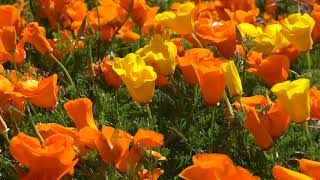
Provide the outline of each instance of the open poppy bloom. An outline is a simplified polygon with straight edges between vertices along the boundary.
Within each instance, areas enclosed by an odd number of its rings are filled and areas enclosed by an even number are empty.
[[[58,95],[57,76],[56,74],[53,75],[47,78],[45,78],[39,81],[35,80],[18,81],[15,85],[15,91],[20,93],[26,97],[27,99],[31,101],[31,103],[39,107],[44,108],[50,109],[54,108],[57,104]]]
[[[161,175],[161,174],[165,173],[163,172],[165,171],[159,168],[157,168],[152,172],[150,172],[146,169],[145,169],[141,172],[139,172],[139,176],[140,180],[157,180]]]
[[[287,81],[280,83],[277,84],[272,87],[271,91],[276,94],[279,100],[281,105],[290,116],[293,121],[297,123],[301,123],[309,119],[310,117],[310,101],[309,90],[310,80],[308,79],[300,78],[300,79],[290,82],[292,81]]]
[[[203,180],[224,179],[228,179],[259,180],[260,178],[252,175],[249,171],[239,166],[235,166],[232,161],[227,155],[221,154],[211,154],[204,153],[192,156],[193,164],[182,171],[178,176],[182,178],[188,180]]]
[[[285,81],[288,77],[288,74],[290,61],[288,57],[283,55],[271,55],[267,56],[264,60],[262,57],[262,53],[252,52],[248,55],[247,61],[248,63],[251,67],[247,69],[247,71],[257,75],[263,79],[271,85]]]
[[[72,138],[68,136],[59,134],[54,135],[46,139],[44,143],[41,145],[38,139],[28,136],[23,133],[19,133],[18,135],[12,138],[10,145],[10,152],[13,157],[28,169],[28,173],[26,173],[20,177],[27,180],[31,180],[36,177],[39,179],[56,180],[61,178],[68,173],[72,174],[74,170],[73,169],[78,160],[74,157],[76,156],[72,146],[73,142]]]
[[[0,18],[1,16],[0,28],[6,26],[13,26],[20,27],[20,13],[18,9],[15,6],[11,5],[0,5]]]
[[[196,72],[193,65],[192,64],[196,63],[208,58],[213,58],[213,54],[210,50],[203,48],[194,48],[187,51],[184,56],[179,58],[179,66],[183,74],[185,80],[191,85],[198,83]]]
[[[204,98],[204,99],[209,106],[216,106],[222,97],[224,93],[225,86],[225,82],[224,75],[220,67],[216,61],[221,61],[217,59],[210,59],[208,60],[204,60],[197,63],[194,63],[193,66],[196,72],[201,91]],[[222,61],[221,64],[223,63]]]
[[[101,71],[103,74],[104,79],[108,86],[112,87],[113,88],[119,88],[123,83],[121,79],[117,73],[112,69],[113,62],[111,61],[109,57],[105,57],[100,66]]]
[[[97,129],[97,127],[95,123],[92,111],[92,103],[90,99],[86,98],[77,98],[79,99],[72,100],[64,104],[64,108],[69,116],[75,124],[76,126],[79,130],[85,127],[90,127],[94,129]]]
[[[45,55],[52,52],[53,50],[53,49],[50,44],[45,35],[45,31],[44,27],[40,26],[39,26],[38,22],[31,22],[25,27],[22,33],[22,37],[23,35],[22,41],[29,43],[37,49],[41,54]]]
[[[316,86],[315,86],[310,89],[310,93],[311,109],[311,118],[314,119],[320,120],[320,90],[318,90]]]
[[[199,20],[195,22],[195,30],[196,34],[204,44],[211,44],[215,45],[220,53],[227,57],[234,55],[234,51],[236,50],[236,35],[235,24],[231,21],[213,21],[210,19],[204,18],[198,19]]]
[[[304,14],[296,13],[297,14],[292,14],[290,15],[284,20],[282,32],[285,37],[300,51],[305,52],[303,51],[307,51],[312,47],[313,43],[312,37],[311,37],[313,29],[315,25],[315,22],[313,18],[309,15],[308,14]]]
[[[120,77],[124,83],[127,87],[132,98],[136,101],[141,104],[145,104],[150,103],[153,96],[154,91],[155,87],[155,81],[157,77],[156,73],[151,66],[146,65],[144,60],[140,56],[133,53],[129,53],[126,57],[122,58],[115,58],[114,60],[113,69]]]
[[[315,22],[315,24],[314,28],[312,32],[312,37],[314,41],[318,41],[319,43],[320,39],[320,5],[316,3],[314,3],[313,6],[313,12],[312,10],[311,15]]]
[[[187,2],[185,3],[180,5],[176,12],[177,13],[175,13],[171,11],[167,11],[157,14],[154,18],[155,22],[162,24],[166,27],[168,27],[172,29],[182,35],[186,35],[191,34],[194,28],[193,29],[192,18],[192,13],[195,7],[195,5],[191,2]]]

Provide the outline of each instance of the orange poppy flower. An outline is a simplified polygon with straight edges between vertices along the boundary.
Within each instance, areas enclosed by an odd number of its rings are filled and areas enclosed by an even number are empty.
[[[300,169],[301,173],[302,173],[311,177],[315,179],[316,180],[320,179],[320,162],[318,162],[310,160],[305,159],[301,159],[299,162],[300,166]]]
[[[291,121],[290,117],[287,113],[281,106],[279,101],[278,101],[274,104],[273,104],[267,113],[262,119],[262,123],[264,127],[269,133],[273,139],[278,138],[286,131]]]
[[[277,165],[273,167],[272,172],[273,178],[276,180],[312,180],[314,179],[310,177],[301,173],[296,172],[291,170],[278,165]]]
[[[312,32],[312,37],[314,41],[318,41],[319,43],[320,39],[320,5],[316,3],[314,3],[313,6],[313,11],[311,12],[311,16],[312,16],[315,22],[315,24],[314,28]]]
[[[78,130],[79,129],[80,130],[85,127],[90,127],[94,129],[97,129],[97,127],[94,120],[92,109],[92,103],[90,99],[86,98],[77,98],[79,99],[71,100],[64,104],[64,108],[68,115],[72,120],[75,124]]]
[[[256,18],[259,14],[260,12],[261,11],[257,8],[247,11],[243,10],[230,11],[232,10],[226,9],[225,10],[225,11],[228,15],[230,19],[231,20],[237,24],[246,23],[254,23],[256,22]]]
[[[134,32],[133,33],[133,28],[134,28],[133,24],[131,24],[127,22],[121,27],[122,28],[118,31],[118,35],[117,33],[116,37],[122,39],[127,42],[130,43],[131,43],[139,39],[140,39],[140,35]]]
[[[117,164],[125,155],[129,150],[129,144],[133,141],[133,137],[131,135],[124,131],[115,129],[109,126],[104,126],[102,129],[102,134],[96,139],[95,143],[100,155],[104,161],[108,163]],[[123,173],[126,169],[122,169]]]
[[[18,9],[15,6],[11,5],[0,5],[0,18],[1,16],[0,28],[6,26],[11,26],[18,25],[19,23],[20,17],[20,13]]]
[[[320,90],[318,90],[316,86],[315,86],[310,89],[311,108],[311,117],[312,119],[316,119],[320,120]]]
[[[5,70],[2,64],[0,62],[0,74],[2,74]]]
[[[39,131],[43,138],[47,139],[48,138],[56,134],[60,134],[64,135],[69,136],[74,139],[74,144],[78,149],[80,153],[79,155],[81,156],[86,154],[90,152],[91,150],[96,149],[95,140],[99,137],[101,133],[98,130],[87,127],[83,128],[79,131],[76,130],[78,129],[66,127],[55,123],[48,123],[46,124],[37,124],[36,127]]]
[[[158,133],[151,130],[147,130],[139,129],[135,136],[134,137],[134,144],[125,154],[116,165],[117,169],[118,169],[122,172],[125,172],[128,168],[136,166],[145,152],[148,152],[150,148],[158,147],[162,145],[163,145],[163,135]],[[157,153],[152,153],[153,156],[158,159],[166,159]]]
[[[208,60],[202,61],[198,63],[194,63],[193,66],[196,72],[198,81],[199,83],[202,94],[208,106],[212,106],[215,107],[222,97],[224,93],[225,85],[224,75],[220,68],[214,61],[219,61],[215,59],[212,59]]]
[[[280,49],[277,53],[274,54],[278,54],[287,56],[290,60],[290,64],[293,64],[298,58],[300,54],[299,50],[292,45],[290,44],[288,47]]]
[[[242,97],[241,100],[244,106],[246,106],[248,108],[253,107],[251,108],[256,108],[258,106],[264,106],[268,104],[268,101],[264,96],[260,95],[256,95],[254,96],[246,97]],[[239,102],[235,102],[233,105],[238,109],[242,108],[241,107]]]
[[[215,45],[218,49],[218,51],[226,57],[233,56],[236,49],[236,35],[235,24],[231,21],[213,21],[209,19],[202,18],[195,22],[194,29],[195,27],[196,34],[199,38],[202,43],[207,44],[211,44]]]
[[[134,0],[134,3],[133,8],[130,14],[132,20],[141,26],[142,26],[150,19],[154,17],[159,9],[160,8],[156,6],[154,7],[149,7],[145,0]],[[127,7],[129,6],[128,4]]]
[[[10,53],[14,52],[16,48],[16,32],[15,27],[11,26],[5,26],[0,29],[0,38],[4,47],[5,50]]]
[[[248,59],[248,63],[253,66],[246,71],[253,73],[257,75],[263,79],[271,85],[273,85],[284,81],[287,80],[288,76],[289,67],[290,61],[288,57],[283,55],[270,55],[268,56],[264,59],[262,59],[262,53],[253,52],[249,54]]]
[[[247,108],[247,112],[246,115],[247,117],[245,123],[244,121],[244,126],[254,137],[257,145],[263,150],[267,150],[272,147],[273,140],[272,139],[270,135],[263,125],[259,118],[255,109],[253,108]]]
[[[23,39],[22,37],[22,41],[29,43],[35,47],[41,54],[45,55],[52,52],[53,50],[53,49],[50,45],[50,44],[46,38],[45,34],[45,30],[44,27],[40,26],[39,25],[37,22],[30,22],[24,29],[22,33]]]
[[[157,168],[152,171],[154,172],[150,172],[146,169],[145,169],[141,172],[139,172],[139,176],[140,180],[157,180],[161,175],[161,174],[165,173],[163,172],[165,171],[159,168]]]
[[[223,179],[231,179],[256,180],[261,178],[259,178],[254,176],[248,171],[238,166],[234,165],[232,160],[226,155],[222,154],[212,154],[202,153],[204,154],[199,154],[195,155],[192,157],[193,163],[193,165],[188,167],[182,171],[179,175],[179,177],[180,177],[187,180],[202,180]]]
[[[31,103],[39,107],[44,108],[50,109],[54,108],[57,104],[58,95],[57,76],[56,74],[53,75],[47,78],[45,78],[39,81],[34,80],[20,81],[17,82],[15,87],[15,91],[19,92],[25,96],[31,101]]]
[[[235,1],[229,0],[222,0],[222,4],[223,4],[225,8],[228,8],[232,10],[233,11],[235,11],[239,9],[246,11],[248,11],[252,9],[256,9],[255,0],[239,0]]]
[[[117,73],[116,74],[112,67],[113,64],[109,57],[105,57],[103,61],[100,65],[101,70],[103,74],[105,82],[107,83],[107,85],[113,88],[119,88],[123,83],[121,79]]]
[[[210,50],[203,48],[194,48],[187,51],[184,57],[180,57],[178,61],[179,61],[179,65],[182,72],[185,80],[191,85],[198,83],[196,72],[193,66],[191,65],[194,63],[201,61],[206,58],[213,58],[213,54]]]
[[[78,160],[74,158],[76,156],[72,146],[73,140],[71,137],[59,134],[54,135],[45,140],[45,142],[41,145],[38,139],[28,136],[23,133],[19,133],[18,135],[12,138],[10,145],[10,152],[13,157],[22,164],[29,170],[27,174],[22,178],[27,180],[31,180],[36,177],[39,179],[55,180],[60,179],[69,172],[73,172],[73,169]]]

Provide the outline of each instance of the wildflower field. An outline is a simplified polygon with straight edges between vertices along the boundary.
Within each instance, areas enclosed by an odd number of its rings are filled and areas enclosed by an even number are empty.
[[[320,180],[320,2],[316,0],[221,0],[203,1],[163,0],[0,0],[0,179],[45,180],[104,180],[162,180],[184,179],[189,180]]]

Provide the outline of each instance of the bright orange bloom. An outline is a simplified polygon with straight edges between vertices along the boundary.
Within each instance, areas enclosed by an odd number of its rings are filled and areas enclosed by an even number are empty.
[[[22,33],[23,39],[22,37],[22,41],[29,43],[35,47],[41,54],[45,55],[52,52],[53,50],[45,35],[45,31],[44,27],[40,26],[39,25],[37,22],[30,22],[24,29]]]
[[[299,50],[292,45],[289,45],[288,47],[280,49],[277,53],[274,54],[284,55],[287,56],[290,60],[290,64],[293,64],[298,58],[300,54]]]
[[[236,49],[236,35],[235,24],[231,21],[213,21],[209,19],[203,19],[200,19],[195,23],[194,28],[195,28],[196,34],[200,39],[201,42],[205,44],[211,44],[215,45],[220,53],[227,57],[232,56],[233,56]]]
[[[251,65],[251,68],[247,69],[247,71],[253,73],[257,75],[263,79],[271,85],[273,85],[284,81],[287,80],[288,76],[289,67],[290,61],[287,56],[281,55],[270,55],[268,56],[264,59],[262,59],[262,53],[253,52],[249,54],[247,62]]]
[[[14,52],[16,48],[16,32],[15,27],[11,26],[5,26],[0,29],[0,38],[4,47],[4,49],[8,52]]]
[[[12,138],[10,145],[10,152],[13,157],[22,164],[29,170],[27,174],[20,178],[30,180],[36,178],[41,179],[52,180],[56,180],[60,179],[69,172],[73,172],[73,169],[78,160],[74,158],[76,155],[72,147],[73,141],[71,137],[59,134],[54,135],[45,140],[45,142],[41,145],[38,139],[28,136],[23,133],[19,133],[18,135]]]
[[[228,14],[229,18],[237,24],[246,23],[254,23],[256,22],[256,18],[259,14],[260,12],[259,8],[257,8],[247,11],[242,10],[230,11],[229,9],[225,9],[226,13]]]
[[[156,6],[154,7],[149,7],[145,0],[133,0],[134,2],[133,8],[131,13],[130,14],[130,15],[134,22],[135,22],[141,26],[143,26],[146,22],[154,17],[159,9],[160,8]]]
[[[268,101],[264,96],[260,95],[254,95],[256,96],[246,97],[241,97],[241,100],[244,106],[248,108],[253,107],[251,108],[256,108],[258,106],[264,106],[268,104]],[[240,103],[236,102],[234,104],[237,109],[240,109],[241,108]]]
[[[312,119],[316,119],[320,120],[320,90],[318,90],[316,86],[315,86],[310,89],[311,108],[311,117]]]
[[[199,83],[202,94],[208,106],[216,106],[222,97],[224,93],[225,85],[224,75],[219,66],[220,65],[217,65],[215,61],[220,61],[216,59],[211,59],[209,60],[202,61],[198,63],[194,63],[193,66],[196,72],[198,81]]]
[[[140,145],[146,148],[158,147],[162,145],[163,145],[164,136],[161,134],[154,131],[150,130],[139,129],[137,133],[135,134],[134,138],[134,142],[136,145]]]
[[[71,100],[64,104],[64,108],[67,113],[72,120],[75,124],[78,130],[79,129],[80,130],[85,127],[90,127],[94,129],[97,129],[97,127],[94,120],[92,109],[92,103],[90,99],[86,98],[77,98],[79,99]]]
[[[181,38],[173,38],[169,40],[175,44],[177,48],[177,53],[179,57],[184,56],[185,52],[185,49],[183,45],[182,44],[183,39]]]
[[[116,74],[112,67],[113,64],[109,57],[105,57],[103,61],[100,65],[101,70],[103,74],[105,82],[107,83],[107,85],[113,88],[119,88],[123,83],[121,79],[118,74]]]
[[[298,162],[300,162],[300,169],[301,173],[302,173],[311,177],[315,179],[315,180],[319,180],[320,178],[320,162],[318,162],[310,160],[304,159],[302,159]]]
[[[150,172],[146,169],[145,169],[141,172],[139,172],[139,176],[140,180],[157,180],[161,175],[161,174],[165,173],[163,172],[165,171],[159,168],[155,168],[153,172]]]
[[[105,162],[114,164],[115,165],[122,159],[129,150],[129,144],[133,141],[133,137],[131,135],[124,131],[115,129],[109,126],[103,126],[102,130],[102,134],[96,139],[95,143],[100,155]],[[124,171],[127,169],[122,169],[120,170]]]
[[[315,26],[312,32],[312,37],[314,41],[318,41],[319,43],[320,39],[320,5],[316,3],[314,3],[313,6],[313,11],[311,12],[311,16],[312,16],[315,22]]]
[[[185,80],[191,85],[198,83],[197,76],[194,68],[192,65],[192,64],[203,60],[204,59],[209,58],[213,58],[213,54],[210,50],[202,48],[194,48],[187,51],[184,57],[179,58],[179,65],[182,72]]]
[[[178,176],[182,178],[188,180],[207,180],[230,179],[251,180],[259,180],[260,178],[252,175],[249,171],[241,167],[234,165],[232,160],[226,155],[222,154],[208,154],[205,153],[201,154],[197,154],[192,157],[193,165],[188,167],[182,171]]]
[[[246,11],[248,11],[252,9],[256,9],[255,0],[239,0],[235,1],[229,0],[221,0],[225,8],[232,9],[230,10],[235,11],[239,9]]]
[[[139,39],[140,39],[140,35],[134,32],[133,33],[133,28],[134,28],[133,24],[126,22],[121,28],[118,32],[118,35],[117,33],[116,37],[124,40],[129,43],[131,43]]]
[[[301,173],[296,172],[291,170],[278,165],[277,165],[273,167],[272,172],[273,178],[276,180],[312,180],[314,179],[310,177]]]
[[[264,127],[269,133],[273,139],[278,138],[286,131],[291,121],[290,117],[287,113],[281,106],[279,101],[277,101],[274,105],[273,103],[266,115],[267,116],[262,117],[262,124]]]
[[[273,140],[268,132],[264,127],[257,114],[256,110],[253,108],[247,108],[247,112],[246,115],[247,117],[245,123],[244,121],[244,126],[254,137],[257,145],[263,150],[267,150],[272,147]]]
[[[56,74],[53,75],[47,78],[45,78],[39,81],[33,80],[22,81],[18,81],[16,84],[15,91],[19,92],[28,98],[31,102],[33,104],[39,107],[44,108],[50,109],[54,108],[57,104],[58,95],[57,76]]]
[[[19,25],[20,17],[20,13],[18,9],[15,6],[11,5],[0,5],[0,15],[1,19],[0,24],[0,28],[6,26],[16,26],[14,25],[21,26]]]

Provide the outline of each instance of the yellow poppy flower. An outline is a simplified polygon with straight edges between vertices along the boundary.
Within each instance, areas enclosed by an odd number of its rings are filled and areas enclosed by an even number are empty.
[[[150,42],[150,44],[143,47],[136,51],[136,54],[140,55],[147,65],[153,66],[154,67],[156,71],[165,76],[169,76],[173,74],[175,69],[175,59],[177,55],[177,49],[174,43],[173,43],[169,41],[165,41],[161,36],[157,34],[157,35],[153,36]]]
[[[287,81],[280,83],[277,84],[272,87],[271,91],[276,94],[276,95],[280,101],[281,106],[282,106],[292,119],[294,121],[298,123],[304,122],[306,120],[310,117],[310,102],[309,91],[310,81],[311,80],[302,78],[297,80],[290,82],[292,81]]]
[[[315,23],[314,19],[309,15],[308,14],[304,14],[296,13],[297,14],[292,14],[285,19],[283,25],[282,33],[293,45],[295,47],[300,51],[307,51],[312,47],[313,43],[312,37],[311,36]]]
[[[186,2],[188,3],[181,4],[177,10],[177,12],[175,13],[171,11],[166,11],[162,13],[157,14],[154,18],[155,22],[158,23],[162,24],[167,27],[168,27],[179,33],[183,35],[191,34],[193,30],[192,17],[193,10],[195,9],[195,5],[190,2]]]
[[[157,75],[151,66],[147,66],[144,61],[139,55],[133,53],[129,53],[126,57],[122,58],[115,57],[113,67],[114,71],[118,74],[124,83],[127,87],[132,98],[136,101],[141,104],[146,104],[151,102],[155,87],[155,82]]]

